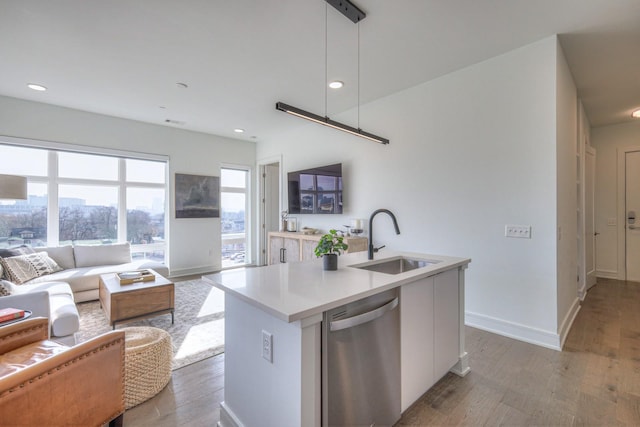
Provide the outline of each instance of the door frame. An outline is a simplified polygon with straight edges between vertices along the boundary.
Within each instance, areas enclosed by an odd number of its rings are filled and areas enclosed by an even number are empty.
[[[640,145],[633,146],[621,147],[617,148],[617,210],[616,214],[617,218],[618,264],[617,280],[626,280],[626,194],[626,153],[640,151]]]
[[[256,244],[257,250],[257,265],[268,265],[268,246],[267,231],[263,226],[266,222],[269,209],[266,209],[266,203],[277,203],[278,208],[278,212],[282,212],[283,194],[283,155],[278,155],[261,159],[257,161],[258,174],[256,174],[258,192],[257,197],[258,215],[256,217],[257,222],[256,226],[257,234],[257,240]],[[266,200],[265,195],[264,175],[266,165],[279,164],[278,191],[278,195],[277,200]]]
[[[584,186],[583,208],[584,228],[584,270],[583,272],[585,280],[586,291],[596,284],[597,260],[597,240],[596,235],[599,234],[596,230],[595,200],[596,172],[597,153],[596,149],[587,144],[584,153]],[[592,255],[592,271],[587,271],[587,246],[590,242],[592,245],[591,251]],[[593,156],[594,162],[590,178],[587,173],[588,170],[587,165],[589,155]],[[587,192],[590,192],[591,207],[587,206]],[[587,236],[588,222],[591,224],[591,236]],[[591,182],[591,189],[587,185],[589,178]]]

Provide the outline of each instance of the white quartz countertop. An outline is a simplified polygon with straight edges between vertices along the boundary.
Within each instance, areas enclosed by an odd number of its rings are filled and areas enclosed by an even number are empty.
[[[471,260],[467,258],[404,252],[380,252],[375,255],[375,261],[400,256],[438,261],[425,267],[394,275],[376,272],[350,267],[368,262],[366,251],[340,255],[338,271],[324,271],[321,259],[305,262],[283,263],[262,267],[234,269],[202,277],[214,286],[243,300],[286,322],[292,322],[304,319],[353,301],[445,271],[467,265]]]

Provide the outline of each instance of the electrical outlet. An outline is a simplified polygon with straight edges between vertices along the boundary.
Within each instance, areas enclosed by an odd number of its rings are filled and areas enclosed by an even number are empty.
[[[505,237],[520,238],[524,238],[531,239],[531,226],[517,225],[505,225]]]
[[[273,341],[272,334],[266,331],[262,330],[262,357],[269,362],[273,364],[273,346],[272,348]]]

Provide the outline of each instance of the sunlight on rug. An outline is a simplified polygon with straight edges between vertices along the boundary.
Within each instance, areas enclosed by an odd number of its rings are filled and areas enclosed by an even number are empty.
[[[190,280],[175,283],[175,324],[171,325],[171,315],[167,314],[147,319],[117,324],[117,329],[121,329],[131,326],[151,326],[166,330],[172,337],[174,356],[172,369],[176,369],[224,352],[224,293],[218,289],[201,280]],[[80,315],[80,329],[76,336],[77,341],[81,342],[111,330],[98,301],[93,301],[76,304]]]

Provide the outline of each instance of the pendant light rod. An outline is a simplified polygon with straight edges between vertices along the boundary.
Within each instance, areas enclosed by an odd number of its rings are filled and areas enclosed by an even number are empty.
[[[276,109],[301,118],[326,126],[349,133],[353,135],[367,139],[371,141],[386,145],[389,144],[389,140],[387,139],[351,126],[332,120],[328,117],[324,117],[289,105],[282,102],[276,102]]]
[[[365,18],[367,15],[354,4],[348,0],[327,0],[325,1],[331,5],[354,23],[358,24],[357,23]]]

